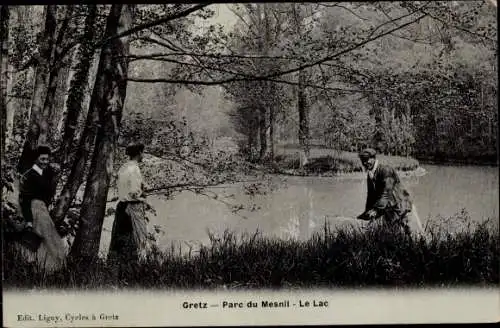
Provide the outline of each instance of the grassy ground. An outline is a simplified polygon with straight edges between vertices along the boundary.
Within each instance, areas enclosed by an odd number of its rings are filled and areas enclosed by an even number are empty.
[[[221,236],[211,236],[211,245],[201,248],[199,252],[182,256],[174,251],[165,253],[153,252],[143,261],[136,263],[127,263],[121,275],[116,275],[115,267],[101,261],[92,266],[86,266],[84,270],[70,266],[59,272],[47,275],[23,261],[10,244],[6,247],[4,261],[4,288],[81,288],[85,289],[130,288],[235,288],[353,287],[398,286],[419,287],[469,285],[484,286],[498,283],[499,277],[500,238],[497,225],[486,222],[469,226],[461,231],[450,233],[431,231],[427,240],[422,238],[414,239],[376,227],[367,231],[353,230],[331,231],[327,225],[322,233],[317,234],[307,241],[285,240],[265,237],[259,234],[238,237],[228,231]]]
[[[277,172],[293,174],[312,174],[331,175],[343,173],[361,172],[363,169],[357,153],[344,151],[337,151],[333,149],[315,146],[311,148],[309,162],[303,170],[299,170],[300,164],[300,159],[298,154],[299,150],[297,147],[288,146],[286,147],[277,147],[276,154]],[[409,157],[394,156],[378,155],[377,157],[381,163],[388,164],[400,171],[411,171],[419,168],[419,161]]]

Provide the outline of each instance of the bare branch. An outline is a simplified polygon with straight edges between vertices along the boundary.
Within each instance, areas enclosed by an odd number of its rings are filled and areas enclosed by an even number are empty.
[[[96,45],[96,47],[101,47],[105,44],[114,39],[119,38],[130,35],[143,30],[148,29],[167,22],[180,18],[184,17],[207,6],[213,4],[209,2],[207,3],[200,4],[192,7],[183,11],[167,16],[157,20],[139,25],[120,33],[103,40]]]
[[[390,20],[383,23],[378,26],[370,33],[368,37],[371,37],[377,30],[386,25],[391,23],[395,24],[395,22],[407,17],[411,16],[418,12],[426,13],[422,11],[422,10],[430,4],[426,4],[422,6],[409,13],[399,17],[390,19]]]
[[[247,27],[249,32],[251,32],[254,36],[258,37],[260,36],[257,36],[250,25],[236,10],[229,6],[227,6],[228,9],[244,23]]]
[[[182,79],[170,79],[166,78],[160,79],[154,79],[136,78],[132,77],[127,80],[134,82],[165,83],[192,84],[195,85],[219,85],[233,82],[244,81],[260,81],[267,80],[280,83],[293,84],[292,82],[277,80],[273,80],[273,78],[297,72],[304,69],[316,66],[352,51],[380,38],[419,21],[428,15],[424,14],[411,21],[400,25],[385,32],[364,40],[332,55],[326,56],[316,61],[298,66],[294,68],[262,76],[256,76],[240,78],[233,77],[231,78],[215,81],[186,80]],[[336,88],[328,88],[328,90],[343,91],[353,92],[353,90],[348,90]],[[366,91],[357,90],[354,92],[364,92]],[[311,84],[310,87],[314,87]],[[410,15],[405,15],[406,17]]]
[[[198,80],[176,79],[158,78],[154,79],[150,79],[133,77],[130,77],[126,80],[130,82],[143,83],[164,83],[194,85],[217,85],[221,84],[220,81],[204,81]],[[329,91],[349,93],[360,93],[371,92],[371,90],[351,89],[331,87],[326,87],[309,83],[302,83],[303,86],[306,87],[325,90],[325,91]],[[268,81],[276,83],[286,84],[291,85],[298,85],[298,83],[290,81],[273,79],[271,78],[260,78],[252,77],[247,79],[236,79],[230,82],[241,82],[248,81],[246,82],[257,81]]]
[[[424,14],[411,21],[389,30],[374,37],[365,40],[352,46],[345,49],[334,54],[323,58],[311,63],[305,64],[295,68],[279,72],[265,76],[265,78],[270,78],[289,74],[300,71],[300,70],[315,66],[327,61],[329,61],[335,58],[350,52],[363,46],[382,37],[390,34],[397,30],[398,30],[415,23],[428,15]]]
[[[166,44],[175,49],[177,50],[175,51],[182,51],[182,49],[173,42],[170,40],[158,34],[154,33],[152,33],[151,36],[151,38],[155,37],[161,39],[157,41],[162,41]]]
[[[447,26],[449,26],[456,29],[467,33],[480,38],[485,39],[492,42],[498,42],[495,40],[490,38],[485,35],[482,35],[478,33],[474,32],[462,27],[453,24],[431,14],[423,10],[419,10],[423,13]]]
[[[365,74],[355,70],[351,68],[346,67],[341,65],[327,62],[325,62],[320,65],[319,66],[323,65],[338,68],[347,71],[352,74],[354,74],[362,76],[366,78],[370,79],[371,77]]]
[[[411,41],[415,43],[428,44],[433,44],[427,40],[424,39],[420,39],[420,41],[417,37],[413,38],[412,38],[394,33],[393,36],[401,39]],[[393,22],[394,18],[389,15],[382,7],[375,7],[380,11],[389,19]],[[396,25],[397,25],[395,22],[393,23]]]
[[[352,14],[354,16],[361,20],[365,21],[369,20],[368,19],[361,16],[355,12],[351,9],[342,5],[338,4],[338,3],[329,5],[331,4],[318,3],[318,4],[316,5],[330,8],[337,7],[345,10]]]
[[[136,40],[144,41],[159,45],[164,47],[172,51],[176,51],[178,50],[174,48],[170,45],[166,43],[159,40],[154,39],[150,37],[140,37]],[[163,54],[166,55],[171,55],[169,54]]]
[[[142,60],[155,59],[164,57],[175,56],[191,56],[196,57],[219,58],[226,58],[249,59],[276,59],[292,61],[302,61],[304,58],[296,57],[281,56],[259,55],[251,55],[229,54],[207,54],[188,52],[174,52],[170,53],[153,53],[145,55],[130,55],[127,57],[137,60]]]

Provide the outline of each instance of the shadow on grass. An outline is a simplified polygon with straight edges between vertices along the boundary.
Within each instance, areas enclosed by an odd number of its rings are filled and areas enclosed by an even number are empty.
[[[404,234],[388,231],[376,226],[364,231],[354,228],[347,228],[333,231],[327,224],[322,231],[306,241],[286,240],[266,237],[259,233],[238,236],[226,230],[221,236],[210,235],[211,242],[209,246],[202,246],[198,251],[183,255],[177,251],[161,252],[154,248],[143,260],[124,264],[119,274],[116,267],[100,259],[84,269],[71,264],[59,272],[46,274],[24,260],[11,244],[7,245],[4,254],[4,288],[61,288],[94,289],[123,288],[181,288],[209,289],[222,287],[231,288],[292,288],[315,287],[381,287],[396,286],[413,287],[458,286],[463,285],[486,286],[499,283],[499,259],[500,253],[498,225],[488,221],[480,224],[469,224],[454,232],[437,231],[443,227],[429,227],[427,238],[409,238]]]

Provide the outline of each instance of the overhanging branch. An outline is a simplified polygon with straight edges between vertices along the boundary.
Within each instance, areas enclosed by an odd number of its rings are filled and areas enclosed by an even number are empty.
[[[266,80],[273,81],[272,79],[278,77],[290,74],[312,67],[319,65],[325,62],[330,61],[340,56],[350,52],[380,38],[419,21],[428,15],[424,14],[411,21],[400,25],[376,36],[367,39],[334,54],[329,56],[326,56],[316,61],[298,66],[294,68],[262,76],[256,76],[241,78],[234,77],[215,81],[204,81],[194,80],[172,79],[165,78],[157,79],[129,78],[128,81],[139,82],[170,83],[201,85],[220,85],[233,82],[246,81],[261,81]],[[292,83],[294,82],[274,81],[274,82]]]
[[[148,29],[167,22],[180,18],[184,17],[207,6],[213,4],[209,2],[197,5],[190,8],[157,20],[139,25],[127,30],[113,36],[107,38],[98,43],[97,43],[96,47],[101,47],[105,44],[112,40],[130,35],[146,29]]]
[[[219,81],[203,81],[199,80],[177,79],[160,78],[152,79],[131,77],[126,80],[130,82],[143,83],[168,83],[175,84],[198,85],[203,85],[207,86],[216,85],[220,85]],[[313,84],[305,83],[300,84],[310,88],[321,89],[327,91],[331,91],[349,93],[360,93],[371,92],[371,90],[351,89],[331,87],[327,87]],[[253,77],[255,78],[241,79],[237,79],[237,81],[231,81],[234,82],[241,82],[248,81],[246,82],[259,81],[268,81],[276,83],[286,84],[291,85],[298,85],[298,83],[296,82],[266,78],[261,78]]]

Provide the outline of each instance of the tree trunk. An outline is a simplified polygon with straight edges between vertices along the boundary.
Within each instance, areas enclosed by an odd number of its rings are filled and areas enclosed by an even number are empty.
[[[272,162],[274,159],[274,110],[276,96],[275,89],[275,85],[269,81],[263,82],[263,84],[267,98],[265,102],[268,113],[268,122],[266,132],[267,137],[266,148],[266,152],[265,159]],[[264,39],[265,37],[263,53],[265,56],[269,55],[269,50],[272,44],[271,33],[270,10],[268,3],[263,3],[264,9]]]
[[[13,73],[12,73],[14,69],[12,65],[8,65],[8,69],[6,79],[7,77],[6,104],[6,127],[5,134],[6,132],[5,141],[5,146],[8,151],[10,145],[13,137],[14,120],[15,110],[19,105],[15,104],[19,102],[16,98],[12,97],[13,81]]]
[[[275,109],[272,105],[269,109],[269,146],[268,144],[269,152],[269,158],[271,162],[274,162],[275,152],[275,120],[276,115],[275,114]]]
[[[268,81],[266,82],[268,93],[268,99],[267,103],[269,115],[268,114],[267,137],[267,154],[266,158],[272,162],[274,161],[275,149],[275,132],[276,110],[276,100],[277,94],[276,85],[272,82]]]
[[[255,129],[251,129],[248,134],[247,137],[248,160],[253,161],[254,159],[253,155],[254,153],[255,138],[254,133]],[[252,124],[252,127],[256,125]]]
[[[310,156],[309,133],[309,114],[304,84],[305,80],[305,71],[299,71],[298,86],[298,96],[297,103],[299,118],[299,144],[304,154],[305,158],[302,164],[306,164]]]
[[[79,140],[79,145],[76,149],[75,158],[67,181],[51,214],[55,222],[59,222],[64,219],[78,191],[84,180],[85,174],[85,169],[91,153],[99,124],[98,109],[98,100],[101,95],[95,93],[99,90],[95,87],[104,87],[105,83],[102,73],[104,69],[102,61],[98,59],[97,66],[96,78],[94,82],[93,94],[91,98],[84,128]],[[72,149],[80,114],[84,109],[86,101],[85,93],[86,85],[88,81],[94,53],[90,43],[95,35],[93,27],[97,13],[97,9],[95,5],[89,7],[89,15],[86,20],[85,36],[91,38],[85,38],[89,43],[85,42],[81,47],[80,61],[77,65],[75,74],[70,87],[67,104],[67,118],[65,124],[63,139],[63,143],[59,150],[58,157],[59,163],[65,166],[69,160],[69,156]],[[101,51],[100,58],[105,54]]]
[[[259,132],[260,136],[259,137],[260,143],[259,158],[259,162],[264,162],[267,151],[267,133],[266,119],[267,113],[266,108],[262,103],[259,107]]]
[[[51,53],[49,64],[49,83],[40,122],[40,135],[38,141],[39,144],[52,144],[54,141],[55,133],[49,133],[52,121],[56,115],[57,108],[55,107],[56,103],[56,92],[61,86],[59,83],[60,78],[59,77],[65,68],[64,59],[61,55],[63,50],[64,43],[64,39],[73,11],[74,6],[65,6],[65,17],[61,25],[58,29],[57,36],[53,43]],[[63,83],[63,88],[65,88]]]
[[[23,172],[31,166],[34,159],[34,151],[38,144],[38,140],[42,129],[47,128],[46,119],[42,118],[42,114],[49,84],[50,72],[50,66],[54,53],[54,45],[56,34],[57,21],[56,18],[57,5],[48,5],[45,10],[45,26],[43,35],[39,42],[40,46],[40,53],[38,57],[38,63],[36,69],[36,74],[34,88],[30,110],[29,129],[26,137],[18,167],[18,172]]]
[[[8,71],[9,66],[8,63],[8,46],[9,32],[8,28],[9,20],[9,7],[4,5],[0,6],[0,79],[0,103],[1,123],[0,127],[1,133],[1,160],[4,162],[6,140],[7,120],[7,93]],[[4,173],[2,169],[2,175]]]
[[[298,133],[299,141],[299,145],[302,150],[303,156],[303,160],[301,160],[301,167],[307,163],[310,157],[309,134],[309,112],[305,90],[306,76],[306,71],[301,69],[298,73],[297,100],[297,105],[299,117],[299,129]],[[303,16],[296,4],[293,4],[293,11],[296,27],[296,32],[299,39],[302,39],[304,20]]]
[[[97,12],[97,5],[89,5],[85,25],[85,29],[81,45],[77,55],[77,63],[75,67],[75,72],[71,82],[65,109],[66,117],[64,124],[64,132],[58,160],[61,165],[66,164],[69,158],[69,154],[72,147],[75,136],[76,129],[78,125],[78,120],[83,108],[85,97],[85,93],[86,85],[88,81],[94,53],[93,44],[95,37],[95,27]]]
[[[70,255],[75,259],[81,259],[85,263],[91,263],[97,258],[99,249],[103,221],[105,213],[108,190],[113,168],[114,156],[124,102],[126,94],[128,62],[126,58],[129,53],[129,42],[127,36],[111,40],[108,44],[103,46],[98,73],[98,79],[94,87],[92,99],[93,105],[98,108],[100,125],[96,138],[96,144],[88,177],[80,216],[81,222]],[[112,6],[107,22],[105,37],[113,36],[130,28],[132,24],[133,5],[123,5],[119,4]]]
[[[58,82],[57,81],[58,88],[57,88],[54,102],[55,112],[51,124],[50,130],[55,134],[55,141],[62,142],[62,131],[63,123],[67,114],[65,108],[66,100],[70,83],[70,78],[71,64],[73,61],[73,57],[67,64],[63,66],[59,75]]]

